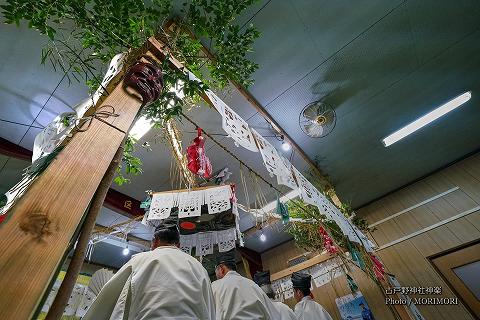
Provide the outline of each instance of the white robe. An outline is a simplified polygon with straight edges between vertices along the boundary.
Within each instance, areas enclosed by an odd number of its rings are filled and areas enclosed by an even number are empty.
[[[215,300],[217,320],[275,320],[280,319],[279,313],[271,300],[255,282],[242,276],[234,271],[229,271],[223,278],[212,283],[212,288]]]
[[[295,309],[295,314],[298,320],[333,320],[329,313],[322,306],[316,302],[309,296],[305,296],[301,301],[296,304]]]
[[[132,256],[131,260],[125,264],[103,288],[83,319],[84,320],[148,320],[152,319],[191,320],[196,319],[215,320],[215,307],[208,273],[198,261],[175,247],[165,246],[149,252],[142,253]]]
[[[293,310],[292,310],[285,304],[279,301],[273,301],[274,305],[277,309],[280,315],[279,320],[297,320],[297,318]]]

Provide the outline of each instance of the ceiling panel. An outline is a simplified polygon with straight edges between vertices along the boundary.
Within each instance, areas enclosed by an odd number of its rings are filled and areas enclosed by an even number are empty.
[[[46,100],[63,75],[53,71],[50,65],[40,66],[41,50],[46,41],[45,38],[32,29],[28,29],[23,23],[20,28],[15,27],[17,26],[1,24],[0,42],[7,45],[0,46],[0,54],[2,58],[2,62],[0,65],[0,118],[27,124],[31,124],[41,109]]]
[[[29,127],[27,126],[20,125],[2,121],[0,121],[0,137],[1,137],[13,143],[18,144],[26,133]],[[0,106],[0,110],[2,109]]]

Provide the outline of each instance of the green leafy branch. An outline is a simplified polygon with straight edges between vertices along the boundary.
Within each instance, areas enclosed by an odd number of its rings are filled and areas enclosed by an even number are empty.
[[[144,45],[150,36],[155,36],[165,42],[171,54],[178,58],[198,77],[206,80],[202,82],[189,80],[184,73],[171,67],[168,63],[164,63],[163,68],[165,88],[160,99],[142,110],[144,115],[155,122],[155,126],[160,127],[170,119],[180,117],[184,105],[200,101],[199,94],[209,86],[219,88],[225,87],[230,79],[244,86],[250,85],[253,81],[250,77],[259,66],[248,60],[247,54],[252,51],[254,41],[260,34],[251,24],[244,29],[235,24],[235,18],[257,0],[185,0],[176,27],[172,30],[162,30],[164,22],[171,17],[172,0],[37,0],[7,0],[1,7],[6,23],[20,25],[22,20],[26,20],[29,27],[37,30],[48,37],[49,43],[42,49],[41,64],[51,63],[54,69],[63,72],[69,82],[73,80],[86,83],[92,92],[100,85],[105,66],[116,53],[128,51],[133,56],[129,59],[132,63],[144,49]],[[123,168],[118,169],[117,183],[122,184],[129,181],[122,173],[140,174],[141,161],[127,152],[122,162]],[[208,57],[202,52],[203,46],[201,41],[191,36],[191,31],[209,45],[214,57]],[[182,99],[170,89],[180,85],[186,98]],[[203,75],[205,69],[209,72]]]

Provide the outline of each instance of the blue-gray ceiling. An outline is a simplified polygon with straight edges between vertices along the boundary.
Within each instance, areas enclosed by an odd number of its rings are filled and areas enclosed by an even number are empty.
[[[480,2],[472,0],[444,1],[385,1],[261,0],[238,20],[238,24],[254,23],[262,33],[250,57],[261,66],[254,75],[256,83],[249,89],[254,96],[307,154],[312,159],[317,159],[321,169],[329,175],[341,199],[357,207],[441,167],[479,148],[480,134],[479,82],[480,66]],[[84,85],[68,82],[48,66],[39,65],[43,38],[32,30],[0,24],[0,57],[0,136],[31,150],[36,133],[59,113],[67,111],[88,93]],[[114,188],[141,200],[146,189],[170,190],[170,155],[165,145],[152,143],[152,151],[139,150],[144,163],[145,174],[133,179],[132,184]],[[381,139],[446,101],[467,90],[472,90],[473,98],[460,108],[411,136],[387,148],[382,145]],[[304,106],[315,100],[322,100],[335,109],[338,117],[335,130],[325,138],[315,139],[307,137],[298,126],[298,115]],[[217,93],[256,129],[264,135],[272,134],[271,128],[249,103],[234,90]],[[4,192],[18,181],[26,162],[0,156],[0,192]],[[210,133],[222,133],[220,116],[204,106],[190,111],[189,115]],[[240,186],[238,164],[212,142],[207,142],[208,152],[216,170],[228,165],[234,173],[232,180]],[[217,138],[268,180],[273,181],[263,167],[260,155],[234,146],[230,138]],[[284,233],[266,229],[267,241],[262,243],[255,233],[246,240],[248,247],[261,252],[290,238]],[[185,122],[182,126],[185,146],[193,137],[193,127]],[[292,162],[302,171],[309,166],[295,153]],[[242,214],[242,229],[248,229],[253,223],[250,215]],[[269,187],[261,186],[269,201],[275,199],[275,192]],[[239,202],[245,202],[244,189],[237,188]],[[149,132],[144,139],[155,140],[155,132]],[[109,211],[103,215],[107,222]],[[279,147],[278,140],[270,140]],[[58,86],[51,98],[49,94]]]

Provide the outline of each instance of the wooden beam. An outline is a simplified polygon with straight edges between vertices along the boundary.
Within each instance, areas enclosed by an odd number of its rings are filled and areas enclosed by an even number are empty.
[[[110,188],[104,202],[104,206],[112,210],[129,218],[142,215],[146,212],[140,208],[140,201],[120,192]],[[15,144],[0,137],[0,154],[17,159],[31,162],[32,151]]]
[[[294,272],[297,272],[308,268],[325,261],[335,258],[335,256],[332,256],[328,254],[319,254],[321,255],[317,255],[310,259],[306,261],[292,267],[283,270],[273,274],[271,274],[271,281],[273,281],[286,277],[290,275]]]
[[[3,242],[0,254],[0,286],[2,290],[0,297],[0,319],[28,319],[32,317],[41,299],[61,264],[67,249],[101,180],[124,137],[124,133],[133,122],[142,102],[125,93],[120,82],[103,103],[113,106],[120,117],[114,119],[108,118],[107,121],[117,128],[94,119],[88,131],[75,134],[71,140],[12,209],[11,216],[0,227],[0,238]]]

